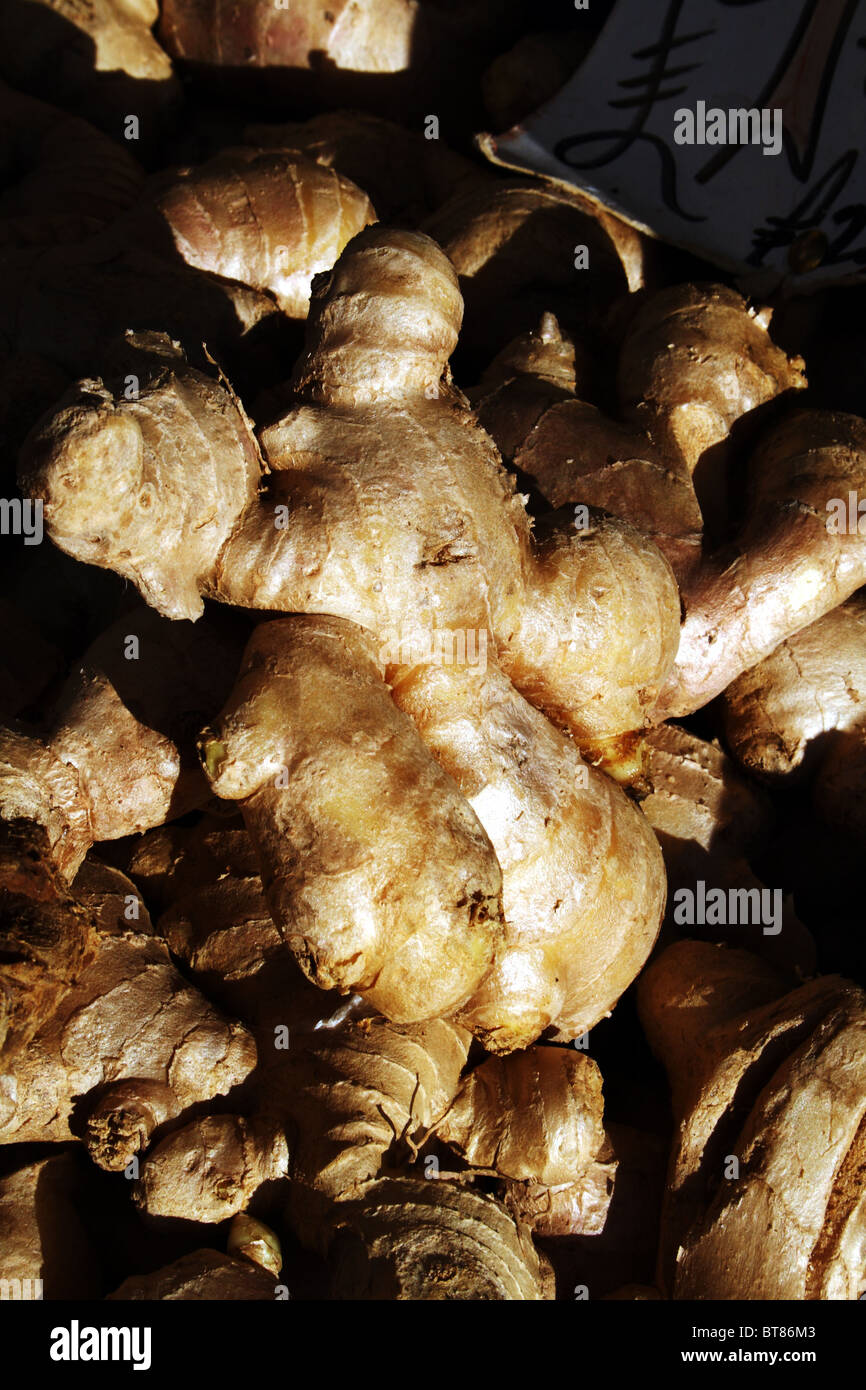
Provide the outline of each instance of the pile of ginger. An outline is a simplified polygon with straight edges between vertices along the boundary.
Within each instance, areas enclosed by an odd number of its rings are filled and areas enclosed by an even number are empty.
[[[118,141],[97,86],[87,89],[103,127],[43,103],[9,61],[0,114],[23,179],[0,203],[0,257],[9,291],[1,329],[0,424],[8,496],[41,527],[38,545],[4,534],[6,671],[0,701],[0,1273],[66,1297],[73,1250],[79,1297],[218,1299],[858,1298],[866,1288],[866,1005],[853,952],[825,950],[818,922],[800,920],[772,849],[779,805],[801,807],[857,859],[866,756],[856,679],[866,657],[866,535],[827,523],[834,500],[866,491],[866,421],[814,401],[796,344],[797,313],[771,310],[657,244],[571,188],[506,172],[378,115],[334,109],[302,121],[248,125],[180,168],[152,158],[180,95],[145,4],[122,31],[152,82],[150,173]],[[164,5],[161,38],[175,61],[211,65],[196,3]],[[716,916],[679,912],[700,885]],[[56,190],[59,141],[67,152],[63,211]],[[759,907],[727,920],[719,902]]]

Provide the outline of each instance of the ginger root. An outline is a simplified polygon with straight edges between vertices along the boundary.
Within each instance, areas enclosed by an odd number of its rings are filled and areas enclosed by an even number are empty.
[[[56,1146],[45,1155],[26,1162],[0,1177],[0,1274],[3,1299],[14,1298],[55,1300],[100,1298],[103,1292],[103,1277],[98,1254],[88,1229],[90,1176],[80,1154],[68,1147]]]
[[[676,1126],[663,1214],[659,1264],[659,1285],[677,1299],[856,1299],[866,1288],[863,1254],[866,1244],[866,1207],[862,1184],[866,1131],[866,997],[855,985],[836,976],[822,976],[789,992],[786,977],[748,952],[685,940],[670,947],[647,970],[637,990],[641,1018],[654,1050],[665,1064],[671,1083]]]
[[[644,238],[637,231],[578,192],[540,179],[503,181],[459,190],[421,225],[424,231],[439,243],[455,267],[466,303],[466,322],[460,348],[484,362],[513,338],[534,329],[545,312],[553,312],[567,328],[583,326],[588,316],[597,318],[614,298],[643,287],[645,270]],[[591,273],[576,269],[575,254],[578,246],[586,246]]]
[[[725,737],[734,756],[751,772],[766,779],[800,780],[816,773],[837,733],[859,732],[866,722],[859,691],[866,688],[866,595],[859,593],[781,643],[768,658],[734,680],[725,691],[721,701]]]
[[[79,560],[112,568],[134,582],[148,603],[170,618],[196,618],[204,611],[194,576],[210,563],[228,537],[237,516],[256,495],[261,464],[251,426],[237,399],[219,382],[187,366],[178,346],[164,337],[144,337],[145,352],[136,360],[138,387],[135,399],[125,397],[123,364],[118,364],[115,382],[83,381],[58,403],[57,413],[31,438],[22,455],[23,478],[44,501],[45,523],[59,547]]]
[[[653,541],[668,560],[681,583],[700,561],[702,519],[691,477],[681,462],[667,458],[647,434],[612,420],[576,395],[574,344],[562,334],[554,315],[544,314],[537,330],[516,339],[492,362],[472,396],[480,420],[506,458],[552,507],[583,502],[627,521]],[[588,369],[579,362],[581,388]]]
[[[326,111],[305,121],[274,125],[253,124],[245,129],[244,140],[260,150],[278,149],[295,152],[345,177],[368,195],[381,219],[395,225],[415,226],[453,194],[456,188],[493,179],[487,169],[448,148],[442,140],[427,140],[421,133],[367,112],[338,110]]]
[[[136,202],[144,181],[143,171],[125,148],[86,122],[0,83],[0,169],[8,185],[0,196],[0,243],[30,245],[82,240],[113,221]]]
[[[460,1153],[471,1167],[493,1169],[502,1176],[522,1180],[534,1180],[548,1186],[572,1181],[597,1154],[604,1141],[602,1079],[596,1063],[582,1052],[552,1047],[536,1046],[507,1057],[490,1057],[468,1074],[442,1123],[437,1126],[437,1135]]]
[[[404,1023],[451,1013],[468,999],[490,965],[501,930],[501,877],[494,851],[470,807],[431,756],[408,718],[397,711],[381,675],[374,641],[359,628],[334,618],[296,617],[259,625],[249,643],[238,684],[217,722],[202,736],[201,749],[206,771],[216,795],[238,801],[262,863],[264,888],[276,925],[310,979],[322,987],[361,992],[387,1018]]]
[[[761,791],[748,783],[722,749],[672,724],[665,724],[648,736],[649,774],[653,790],[640,806],[656,833],[664,855],[668,886],[668,904],[661,940],[684,934],[707,936],[748,948],[805,978],[815,970],[816,946],[810,932],[796,915],[790,898],[779,894],[780,904],[753,871],[749,862],[767,840],[773,821],[770,804]],[[707,894],[720,889],[727,900],[745,904],[744,920],[706,923],[699,931],[680,916],[681,889],[693,895],[700,880]],[[765,908],[773,903],[773,933],[765,935]]]
[[[250,1301],[273,1300],[277,1296],[277,1281],[272,1273],[245,1258],[209,1249],[202,1249],[188,1253],[172,1263],[149,1273],[130,1276],[112,1293],[107,1296],[108,1301]]]
[[[94,915],[70,894],[67,882],[51,861],[47,831],[22,817],[0,827],[0,1063],[5,1067],[26,1049],[37,1030],[49,1019],[94,953],[96,942]],[[0,1078],[0,1116],[9,1097]]]
[[[623,415],[649,434],[667,458],[692,473],[706,523],[715,530],[728,512],[728,475],[732,448],[731,431],[753,412],[787,392],[806,388],[803,359],[789,357],[774,344],[769,334],[770,310],[749,308],[735,291],[717,284],[684,284],[661,289],[644,304],[632,320],[620,353],[617,382]]]
[[[140,139],[152,148],[179,101],[180,89],[169,59],[151,31],[160,11],[157,0],[13,0],[5,0],[0,18],[0,75],[17,88],[39,94],[49,90],[57,103],[86,116],[118,139],[123,137],[125,120],[130,112],[137,114],[141,123]]]
[[[90,1155],[99,1166],[114,1171],[125,1168],[159,1126],[189,1107],[227,1092],[249,1074],[257,1061],[253,1039],[242,1026],[223,1018],[199,992],[178,975],[164,944],[152,934],[149,918],[132,883],[117,870],[87,862],[77,876],[72,891],[85,910],[98,911],[97,943],[92,957],[24,1051],[16,1055],[0,1080],[0,1144],[65,1141],[81,1133]]]
[[[392,1179],[373,1184],[360,1202],[342,1204],[334,1255],[333,1296],[337,1299],[367,1300],[386,1299],[421,1301],[486,1300],[537,1301],[553,1297],[552,1280],[526,1229],[519,1227],[496,1200],[461,1186],[435,1181]]]
[[[615,779],[644,791],[645,753],[642,736],[677,651],[679,604],[677,585],[669,563],[654,542],[626,522],[590,507],[565,507],[541,516],[533,530],[534,546],[520,621],[500,648],[501,666],[525,699],[571,733],[583,756]]]
[[[157,928],[174,957],[203,993],[227,1012],[244,1020],[259,1041],[273,1050],[274,1030],[280,1026],[305,1032],[342,1005],[341,996],[324,992],[307,980],[294,956],[288,951],[268,908],[257,864],[239,863],[226,842],[226,837],[244,837],[244,859],[257,860],[246,832],[219,830],[207,836],[216,851],[224,846],[228,853],[220,857],[229,867],[214,871],[200,884],[183,883],[195,870],[196,843],[186,845],[164,887],[174,899],[158,919]],[[129,869],[141,886],[143,881],[137,870],[145,850],[140,849]],[[260,1067],[269,1065],[266,1054],[260,1058]],[[184,832],[193,842],[196,832]]]
[[[659,848],[643,815],[610,779],[584,763],[570,741],[519,694],[495,665],[485,668],[430,663],[395,677],[394,698],[410,714],[426,743],[466,796],[490,836],[502,869],[505,937],[490,970],[459,1017],[493,1051],[526,1047],[549,1027],[564,1041],[583,1033],[605,1016],[641,968],[655,941],[664,907],[665,881]]]
[[[365,626],[391,654],[385,663],[399,667],[441,635],[483,641],[489,631],[511,676],[580,737],[585,728],[593,755],[641,726],[673,660],[679,606],[674,578],[655,546],[622,523],[606,520],[579,532],[559,517],[534,551],[529,520],[492,444],[446,379],[447,360],[457,341],[462,306],[453,269],[434,243],[419,234],[374,228],[355,236],[313,297],[305,352],[293,378],[296,403],[261,436],[271,474],[267,493],[259,494],[261,464],[245,417],[228,389],[164,355],[155,360],[137,402],[102,383],[84,383],[30,437],[22,453],[20,480],[27,495],[43,499],[47,530],[60,549],[130,577],[148,601],[169,617],[198,617],[202,593],[246,607],[331,614]],[[601,614],[614,649],[617,678],[611,710],[600,700],[592,672],[602,653],[597,641],[587,652],[587,624]],[[196,454],[189,447],[189,422],[182,408],[197,418]]]
[[[162,0],[159,36],[167,49],[177,60],[239,68],[276,66],[301,69],[313,67],[313,54],[328,60],[331,65],[354,72],[396,73],[408,66],[417,7],[408,0],[364,0],[353,5],[344,0],[300,0],[291,11],[275,7],[269,0],[249,0],[224,6],[213,0]]]
[[[306,318],[312,279],[319,272],[329,270],[350,238],[377,218],[368,196],[337,171],[285,151],[239,147],[222,151],[207,162],[162,178],[152,195],[153,209],[165,223],[173,250],[189,267],[272,294],[282,312],[294,318]],[[131,222],[131,234],[143,239],[149,231],[157,250],[163,251],[157,228],[140,211]]]
[[[11,729],[0,729],[0,819],[8,823],[21,818],[44,828],[51,857],[62,875],[72,879],[91,845],[97,841],[117,839],[182,814],[206,800],[209,790],[194,759],[193,735],[229,689],[240,655],[240,633],[232,621],[207,621],[195,628],[169,623],[144,608],[118,620],[90,646],[60,692],[55,709],[41,740]]]
[[[386,114],[422,118],[437,95],[443,119],[478,108],[472,101],[486,54],[507,36],[519,9],[516,0],[473,0],[458,4],[429,0],[293,0],[289,9],[264,0],[163,0],[158,34],[168,53],[199,82],[283,109],[329,109],[341,105],[380,109]]]
[[[866,725],[859,696],[866,676],[863,641],[866,636],[866,598],[861,591],[779,645],[769,657],[731,683],[720,701],[725,735],[734,755],[747,769],[771,784],[809,784],[814,807],[827,825],[855,844],[866,837],[863,792],[866,781]]]
[[[866,582],[866,540],[856,533],[836,533],[829,525],[828,502],[866,487],[866,425],[859,417],[826,411],[794,411],[765,436],[750,460],[750,496],[746,518],[735,544],[709,556],[683,590],[685,612],[676,664],[657,703],[656,718],[683,716],[701,708],[741,675],[772,654],[781,643],[837,606]]]
[[[303,1243],[326,1252],[332,1240],[337,1205],[347,1199],[361,1198],[387,1162],[404,1166],[445,1112],[456,1091],[471,1039],[466,1031],[443,1020],[399,1026],[375,1017],[303,1034],[280,1066],[258,1080],[258,1103],[252,1115],[225,1114],[206,1117],[175,1131],[153,1147],[143,1164],[136,1200],[151,1215],[193,1215],[202,1222],[216,1223],[243,1211],[266,1182],[289,1177],[287,1216]]]

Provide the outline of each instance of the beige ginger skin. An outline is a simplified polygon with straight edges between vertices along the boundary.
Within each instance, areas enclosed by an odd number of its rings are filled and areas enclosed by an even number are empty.
[[[865,1288],[863,1253],[866,1248],[866,1203],[861,1182],[866,1149],[866,997],[852,982],[829,974],[792,989],[792,979],[748,952],[696,941],[681,941],[664,951],[643,976],[638,991],[639,1012],[650,1044],[664,1064],[670,1080],[675,1120],[659,1256],[659,1284],[674,1299],[857,1299]],[[738,1172],[722,1175],[730,1155],[738,1157]]]
[[[634,426],[611,419],[582,396],[586,366],[577,360],[576,345],[563,333],[553,313],[543,314],[535,330],[517,337],[493,359],[471,396],[481,422],[498,446],[504,459],[527,478],[551,507],[584,502],[629,522],[656,544],[670,563],[680,585],[700,561],[702,519],[691,476],[684,461],[664,454],[650,436]]]
[[[614,1004],[642,966],[656,938],[664,906],[665,878],[660,850],[644,816],[608,777],[584,763],[572,742],[521,696],[499,668],[430,663],[403,670],[391,693],[375,660],[374,640],[360,628],[337,619],[295,616],[260,625],[248,645],[238,682],[223,712],[201,739],[205,770],[217,795],[238,801],[262,864],[265,893],[276,925],[309,977],[322,987],[358,992],[396,1023],[453,1013],[495,1052],[526,1046],[550,1027],[567,1040],[591,1028]]]
[[[735,443],[731,430],[746,423],[752,413],[785,393],[806,388],[803,359],[789,358],[773,341],[769,332],[771,309],[749,308],[741,296],[726,286],[714,284],[682,284],[664,288],[648,299],[632,321],[621,351],[618,370],[618,389],[623,416],[650,435],[665,457],[686,469],[692,476],[708,525],[728,510],[728,470]]]
[[[459,1017],[491,1050],[505,1052],[528,1045],[549,1027],[566,1041],[580,1035],[604,1017],[643,965],[656,938],[664,908],[666,882],[660,851],[645,817],[610,779],[582,761],[574,744],[523,698],[498,668],[488,662],[487,670],[441,664],[421,666],[395,680],[394,699],[412,718],[429,747],[466,796],[490,836],[502,868],[505,940],[488,975]]]
[[[350,237],[377,218],[368,196],[333,169],[282,151],[242,147],[226,150],[199,166],[175,172],[152,192],[153,209],[164,222],[173,249],[188,265],[216,276],[272,294],[282,312],[292,318],[306,318],[313,276],[331,266]],[[145,222],[146,208],[139,225],[155,238],[159,229],[152,215]]]
[[[215,794],[238,801],[262,864],[264,889],[276,924],[307,975],[322,988],[361,992],[382,1014],[398,1023],[446,1015],[466,1002],[490,966],[501,931],[501,870],[485,831],[451,779],[434,760],[409,718],[395,707],[376,660],[374,640],[359,627],[331,618],[297,616],[259,625],[248,645],[240,677],[222,714],[202,737],[202,757]]]
[[[861,693],[866,687],[866,595],[857,594],[778,646],[772,655],[730,684],[721,702],[726,740],[735,756],[749,771],[768,779],[808,777],[843,732],[862,737],[866,724]]]
[[[462,308],[454,271],[429,238],[373,228],[355,238],[314,294],[307,350],[294,377],[297,404],[261,437],[272,472],[263,495],[253,432],[226,387],[165,358],[138,402],[110,404],[104,387],[62,409],[30,440],[22,475],[46,500],[47,525],[61,547],[126,574],[173,617],[198,616],[204,593],[238,604],[324,616],[266,624],[254,638],[243,680],[204,745],[205,763],[216,794],[240,801],[263,862],[265,890],[278,925],[313,979],[325,987],[359,991],[396,1022],[469,1007],[473,1027],[497,1050],[526,1046],[548,1027],[569,1039],[604,1017],[645,962],[663,911],[664,875],[657,844],[639,812],[577,753],[637,782],[642,768],[639,732],[674,656],[680,614],[675,580],[659,550],[628,524],[592,511],[579,529],[570,514],[555,515],[533,540],[527,513],[492,444],[447,379],[446,364],[457,338]],[[477,797],[476,820],[458,794],[445,840],[402,792],[399,759],[393,770],[393,840],[378,833],[383,800],[360,739],[349,748],[347,712],[325,697],[338,662],[344,697],[363,727],[392,728],[396,717],[382,673],[464,796]],[[428,665],[413,654],[440,632],[490,636],[488,666]],[[367,793],[347,799],[352,779],[332,771],[331,804],[316,805],[302,748],[315,757],[319,739],[332,758],[350,758]],[[351,873],[355,899],[340,899],[326,870],[333,862]],[[179,445],[178,424],[194,409],[201,455]],[[100,452],[109,446],[118,489],[104,507]],[[500,887],[494,849],[506,873],[505,946],[497,955]],[[451,938],[440,956],[412,936],[419,911],[432,937]],[[420,751],[395,738],[420,776]],[[543,716],[542,709],[575,734],[573,743]],[[434,873],[428,836],[443,849]],[[143,523],[148,540],[146,559],[135,538]],[[389,843],[393,876],[378,866]],[[368,631],[346,637],[346,619]],[[314,806],[311,827],[295,808]],[[107,522],[92,534],[101,505]],[[311,846],[322,862],[309,872]]]
[[[837,412],[796,410],[780,421],[761,441],[750,460],[750,493],[745,520],[734,544],[708,557],[683,592],[685,615],[675,667],[665,683],[657,707],[657,718],[680,717],[701,708],[743,674],[772,654],[782,642],[835,608],[866,582],[866,541],[857,533],[838,533],[828,525],[828,502],[866,487],[866,424],[858,417]]]
[[[315,283],[306,347],[293,380],[296,404],[261,434],[263,465],[249,423],[227,388],[180,364],[159,361],[138,401],[126,402],[102,382],[82,383],[31,436],[23,455],[20,480],[28,495],[43,498],[47,530],[62,550],[130,577],[148,602],[170,617],[198,617],[204,594],[246,607],[336,615],[366,627],[384,643],[428,644],[436,630],[490,635],[506,670],[530,699],[571,730],[590,756],[626,779],[640,774],[634,746],[620,737],[641,728],[674,660],[679,613],[677,587],[669,567],[652,543],[619,521],[594,519],[581,531],[564,518],[534,544],[525,507],[490,440],[447,378],[447,361],[457,341],[463,307],[453,268],[429,237],[375,227],[354,237],[329,276]],[[598,674],[599,643],[588,640],[594,627],[615,639],[616,689],[607,668]],[[271,470],[262,491],[262,467]]]
[[[77,874],[73,899],[96,921],[89,956],[28,1045],[0,1070],[0,1145],[70,1141],[80,1133],[94,1163],[113,1172],[122,1170],[163,1122],[240,1084],[257,1064],[253,1036],[239,1023],[226,1018],[176,970],[165,944],[155,933],[131,882],[116,870],[89,860]]]

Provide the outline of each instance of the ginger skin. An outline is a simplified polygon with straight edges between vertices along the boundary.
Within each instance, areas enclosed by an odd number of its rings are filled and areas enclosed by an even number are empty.
[[[856,594],[817,621],[781,643],[771,655],[729,685],[721,701],[726,741],[737,758],[747,770],[770,781],[804,779],[816,772],[836,733],[860,733],[866,724],[866,714],[859,693],[866,688],[866,595]]]
[[[702,518],[691,477],[683,461],[665,456],[652,438],[633,425],[614,421],[581,397],[588,372],[583,360],[575,368],[576,346],[562,333],[554,315],[545,313],[537,329],[514,340],[492,362],[472,394],[480,422],[496,442],[504,457],[552,508],[582,502],[622,518],[652,540],[669,562],[680,584],[700,561]]]
[[[282,312],[292,318],[306,318],[313,276],[331,267],[350,237],[377,219],[367,194],[337,172],[296,155],[280,151],[240,147],[226,150],[200,166],[179,171],[158,183],[151,196],[152,208],[129,219],[129,234],[141,240],[149,236],[158,250],[170,249],[192,268],[271,294]]]
[[[218,720],[201,737],[202,756],[214,793],[238,802],[262,863],[264,889],[276,924],[307,975],[322,988],[361,992],[387,1018],[404,1023],[448,1014],[468,1000],[489,967],[501,932],[501,875],[494,851],[474,813],[425,747],[411,721],[394,706],[378,665],[374,640],[359,628],[337,619],[299,616],[259,625],[249,643],[238,683]]]
[[[41,1026],[49,1019],[93,955],[96,945],[96,924],[92,913],[69,892],[68,883],[52,861],[47,830],[23,818],[0,826],[0,1063],[5,1069],[24,1051]],[[4,1106],[4,1093],[0,1082],[0,1112]]]
[[[660,852],[644,816],[609,778],[582,761],[573,743],[528,703],[492,662],[485,668],[444,664],[421,665],[394,678],[394,700],[411,716],[428,746],[468,799],[488,833],[502,867],[505,938],[492,967],[459,1017],[491,1050],[504,1052],[527,1046],[549,1027],[564,1041],[580,1035],[604,1017],[641,968],[655,941],[664,907],[665,879]]]
[[[411,1163],[429,1131],[441,1120],[457,1090],[471,1039],[467,1031],[444,1020],[400,1026],[376,1017],[343,1023],[335,1028],[302,1032],[279,1068],[255,1079],[255,1107],[250,1117],[233,1114],[213,1115],[174,1131],[152,1149],[142,1167],[136,1200],[150,1215],[175,1216],[192,1213],[200,1222],[217,1223],[245,1209],[265,1182],[289,1177],[287,1215],[304,1244],[325,1251],[331,1242],[334,1226],[333,1205],[360,1197],[379,1176],[387,1159],[393,1165]]]
[[[676,1125],[662,1223],[658,1284],[676,1299],[852,1299],[864,1291],[862,1251],[866,1237],[866,1202],[855,1174],[862,1171],[866,1138],[866,997],[852,982],[826,975],[790,991],[790,979],[748,952],[685,940],[668,948],[645,973],[638,990],[639,1012],[650,1043],[669,1073]],[[729,1155],[738,1157],[738,1173],[723,1172]]]
[[[148,916],[131,882],[118,871],[88,862],[77,876],[72,892],[84,909],[99,914],[95,948],[76,981],[0,1079],[0,1144],[59,1142],[73,1138],[81,1128],[88,1153],[99,1166],[112,1171],[122,1170],[162,1123],[240,1083],[255,1067],[256,1051],[252,1037],[240,1024],[224,1019],[200,993],[177,973],[164,944],[153,933]]]
[[[618,369],[618,388],[622,415],[649,435],[672,466],[679,465],[691,473],[707,527],[718,536],[729,512],[734,427],[740,436],[752,413],[786,393],[806,388],[803,359],[789,357],[772,342],[769,332],[770,309],[749,309],[740,295],[725,286],[710,284],[682,284],[661,289],[644,304],[632,321],[621,350]]]
[[[70,554],[125,574],[158,610],[174,618],[199,616],[204,594],[241,606],[340,616],[369,629],[383,643],[428,646],[435,632],[490,634],[511,677],[579,739],[610,741],[616,770],[617,739],[641,725],[672,664],[679,607],[674,576],[651,542],[612,520],[584,535],[562,523],[536,550],[528,517],[493,445],[447,380],[447,361],[456,343],[463,308],[453,269],[434,243],[419,234],[374,228],[355,236],[331,273],[314,287],[305,353],[292,380],[297,404],[261,434],[271,478],[260,494],[261,464],[245,416],[224,387],[179,364],[154,375],[137,402],[125,402],[102,383],[85,384],[32,434],[23,452],[20,476],[26,494],[41,498],[51,539]],[[618,654],[618,691],[634,692],[607,720],[587,682],[598,653],[586,653],[584,625],[599,615],[627,636]],[[612,585],[603,571],[615,552],[624,573]],[[197,416],[196,452],[189,448],[189,423],[181,408]],[[599,592],[589,587],[598,543]]]
[[[194,732],[228,692],[241,655],[243,623],[208,620],[197,626],[172,624],[144,607],[117,620],[89,647],[66,681],[40,739],[7,727],[0,730],[0,821],[22,819],[42,827],[48,838],[47,852],[62,876],[71,881],[93,842],[122,838],[182,815],[208,798],[208,788],[195,759]],[[126,659],[134,638],[136,659]]]
[[[654,715],[658,719],[683,716],[701,708],[739,677],[770,655],[784,641],[836,607],[866,582],[866,538],[856,533],[836,533],[828,524],[828,501],[866,490],[866,422],[855,416],[826,411],[794,411],[773,428],[756,449],[750,463],[750,497],[746,518],[735,544],[709,556],[683,590],[685,612],[676,664],[662,691]]]
[[[602,1079],[597,1065],[583,1053],[555,1047],[536,1046],[506,1057],[490,1057],[468,1074],[442,1123],[437,1126],[437,1135],[457,1151],[472,1167],[492,1169],[504,1177],[552,1186],[574,1181],[597,1155],[604,1142]]]
[[[548,1277],[527,1233],[496,1200],[451,1183],[384,1175],[385,1171],[413,1171],[418,1145],[442,1118],[455,1093],[470,1041],[468,1033],[443,1020],[401,1026],[370,1019],[309,1036],[264,1090],[259,1111],[250,1119],[229,1115],[214,1116],[174,1132],[153,1149],[144,1162],[136,1200],[152,1215],[195,1214],[200,1221],[215,1223],[244,1209],[265,1182],[289,1177],[286,1216],[303,1243],[329,1255],[337,1297],[372,1298],[384,1296],[378,1282],[384,1277],[391,1298],[459,1298],[534,1299],[550,1296]],[[379,1271],[370,1286],[351,1250],[369,1245]]]

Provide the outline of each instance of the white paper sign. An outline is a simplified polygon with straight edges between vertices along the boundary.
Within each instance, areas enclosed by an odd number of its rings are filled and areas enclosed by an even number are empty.
[[[866,0],[619,0],[592,51],[569,83],[546,105],[502,137],[484,137],[492,157],[573,183],[634,223],[769,288],[784,279],[800,287],[863,276],[866,271],[866,94]]]

